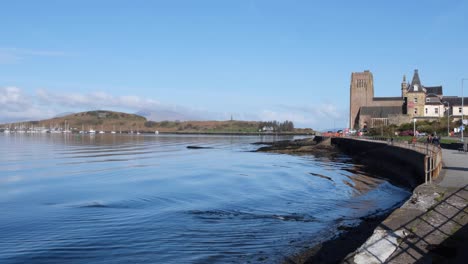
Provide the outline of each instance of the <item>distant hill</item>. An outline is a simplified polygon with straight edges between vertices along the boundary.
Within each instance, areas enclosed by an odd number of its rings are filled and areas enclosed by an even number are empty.
[[[73,112],[63,112],[65,113],[61,113],[54,116],[54,118],[62,117],[74,114]]]
[[[20,128],[42,127],[47,129],[62,128],[67,127],[74,132],[83,130],[87,131],[92,129],[98,131],[102,130],[107,131],[112,131],[112,130],[125,132],[130,131],[149,132],[160,131],[158,132],[177,133],[258,133],[260,129],[265,126],[265,122],[255,121],[238,121],[234,120],[226,121],[160,121],[162,122],[149,121],[144,117],[139,115],[126,113],[102,110],[91,111],[69,114],[64,116],[43,120],[22,122],[15,125],[9,124],[0,125],[1,128],[9,126],[13,130],[15,126]],[[283,131],[281,132],[304,133],[313,133],[313,129],[294,129],[291,131]]]
[[[21,122],[21,126],[26,127],[35,126],[33,127],[56,128],[64,128],[66,124],[71,130],[79,131],[82,130],[88,130],[92,129],[97,130],[103,130],[108,131],[121,129],[125,131],[130,130],[136,130],[144,127],[145,122],[147,122],[146,118],[133,114],[102,110],[97,110],[95,111],[91,111],[69,114],[67,115],[44,120]]]

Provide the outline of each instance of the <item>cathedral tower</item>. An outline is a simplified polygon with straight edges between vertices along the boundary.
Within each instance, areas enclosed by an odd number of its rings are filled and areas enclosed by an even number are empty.
[[[369,70],[362,72],[356,72],[352,73],[351,77],[350,92],[350,128],[355,129],[359,128],[359,122],[358,118],[359,114],[359,111],[362,106],[372,106],[374,94],[373,75]]]

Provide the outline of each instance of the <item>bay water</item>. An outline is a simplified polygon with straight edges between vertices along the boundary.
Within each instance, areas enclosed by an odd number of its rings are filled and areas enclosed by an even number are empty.
[[[384,211],[397,205],[411,195],[409,191],[389,183],[386,179],[367,174],[361,165],[353,164],[349,156],[318,157],[311,155],[292,155],[252,152],[259,147],[252,142],[292,139],[292,137],[256,136],[158,135],[122,135],[0,134],[0,263],[278,263],[288,256],[331,238],[338,233],[338,226],[357,224],[362,217]],[[207,147],[203,149],[187,149],[191,145]]]

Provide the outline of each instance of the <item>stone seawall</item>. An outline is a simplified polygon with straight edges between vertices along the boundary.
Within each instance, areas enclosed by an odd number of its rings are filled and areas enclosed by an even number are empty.
[[[366,165],[372,171],[376,172],[376,175],[383,176],[391,181],[409,188],[412,190],[419,185],[424,182],[424,161],[425,155],[421,153],[408,149],[402,148],[383,142],[356,140],[348,138],[337,138],[331,138],[331,144],[336,146],[342,151],[350,156],[359,163]]]
[[[375,228],[371,236],[356,250],[344,258],[341,263],[351,264],[388,263],[465,263],[468,255],[465,242],[468,237],[468,213],[467,209],[468,193],[468,186],[466,178],[460,177],[467,170],[465,160],[455,155],[465,155],[454,152],[444,153],[453,156],[443,160],[445,164],[449,161],[452,167],[446,167],[442,177],[456,177],[460,182],[450,187],[444,187],[439,184],[440,178],[431,184],[424,184],[424,154],[411,149],[401,148],[384,142],[380,142],[342,138],[333,138],[332,143],[344,152],[351,156],[361,163],[371,166],[384,174],[390,181],[397,180],[413,190],[413,195],[399,208],[394,211]]]

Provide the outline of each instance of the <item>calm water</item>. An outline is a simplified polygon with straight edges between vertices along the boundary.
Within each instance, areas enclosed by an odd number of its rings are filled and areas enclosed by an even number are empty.
[[[391,207],[409,196],[409,192],[394,186],[384,180],[367,176],[344,155],[333,159],[249,152],[258,147],[248,143],[264,140],[271,141],[273,137],[185,136],[157,135],[145,136],[113,135],[79,136],[75,135],[0,135],[0,263],[264,263],[279,262],[283,257],[336,235],[338,225],[357,223],[356,219]],[[186,149],[188,145],[208,146],[213,149]]]

